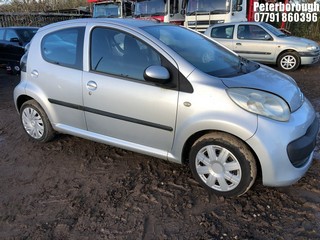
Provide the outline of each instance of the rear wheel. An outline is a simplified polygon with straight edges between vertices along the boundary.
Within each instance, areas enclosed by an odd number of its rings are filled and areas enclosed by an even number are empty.
[[[240,140],[228,134],[217,132],[204,135],[194,143],[191,149],[189,157],[189,165],[194,176],[204,188],[215,194],[228,197],[239,196],[248,191],[255,181],[257,173],[257,168],[255,159],[253,155],[246,145]]]
[[[21,122],[28,136],[37,141],[44,142],[50,141],[54,136],[54,131],[48,118],[41,106],[35,101],[33,100],[29,100],[23,104],[21,108],[20,113]]]

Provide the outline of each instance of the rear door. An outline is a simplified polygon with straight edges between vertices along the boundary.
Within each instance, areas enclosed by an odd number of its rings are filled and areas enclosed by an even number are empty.
[[[232,50],[234,50],[234,39],[233,41],[234,35],[234,25],[226,25],[222,26],[218,26],[211,29],[211,31],[210,36],[223,45]]]
[[[90,36],[90,49],[88,49],[90,62],[90,70],[83,75],[83,95],[85,114],[88,130],[97,134],[101,137],[108,140],[114,144],[121,146],[127,146],[136,150],[143,149],[156,156],[165,156],[168,150],[172,147],[176,118],[178,95],[178,90],[167,88],[145,81],[143,75],[144,71],[148,66],[155,65],[163,65],[167,66],[165,59],[150,45],[127,32],[116,29],[105,27],[96,27],[92,29]],[[171,76],[175,74],[173,69]]]
[[[28,57],[27,70],[30,75],[29,87],[27,88],[35,92],[37,99],[43,107],[47,107],[46,112],[50,113],[50,119],[53,125],[68,128],[76,128],[86,130],[86,126],[84,117],[82,95],[83,49],[83,43],[85,27],[80,25],[78,26],[70,26],[66,25],[62,28],[57,26],[56,30],[53,29],[42,31],[33,40],[28,53]]]

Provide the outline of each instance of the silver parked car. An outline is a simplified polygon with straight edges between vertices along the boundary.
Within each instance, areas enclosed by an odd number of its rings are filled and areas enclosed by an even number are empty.
[[[41,28],[31,42],[29,50],[22,60],[21,83],[15,88],[14,95],[15,105],[20,115],[22,124],[27,134],[33,139],[42,142],[50,141],[56,132],[66,133],[183,164],[189,164],[195,178],[206,188],[216,194],[226,196],[236,196],[245,193],[254,183],[259,168],[261,169],[263,184],[269,186],[283,186],[292,184],[302,177],[311,165],[316,138],[319,126],[315,111],[292,78],[269,68],[240,58],[231,51],[202,35],[182,27],[139,20],[117,19],[82,19],[57,23]]]
[[[213,38],[230,49],[236,52],[241,56],[251,60],[269,64],[277,64],[282,70],[289,71],[295,70],[301,65],[312,64],[318,62],[319,58],[320,50],[318,43],[304,38],[295,37],[287,35],[278,29],[267,23],[263,22],[240,22],[236,23],[215,24],[211,26],[205,31],[205,35]]]

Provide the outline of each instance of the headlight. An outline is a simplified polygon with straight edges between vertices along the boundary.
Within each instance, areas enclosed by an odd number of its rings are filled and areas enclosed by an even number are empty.
[[[316,46],[307,46],[307,50],[312,51],[318,50],[316,49],[319,47]]]
[[[286,102],[281,98],[275,95],[266,92],[253,89],[241,88],[232,88],[227,90],[229,97],[239,106],[245,110],[250,112],[270,118],[279,121],[288,121],[290,117],[290,111],[288,106]]]

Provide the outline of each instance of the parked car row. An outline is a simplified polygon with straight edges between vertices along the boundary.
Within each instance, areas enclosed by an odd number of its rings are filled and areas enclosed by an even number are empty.
[[[189,165],[194,176],[204,188],[217,195],[230,196],[238,196],[244,194],[253,184],[260,171],[263,184],[267,186],[287,186],[299,180],[306,172],[312,163],[319,123],[315,112],[310,102],[306,99],[293,79],[286,75],[268,67],[240,57],[232,51],[204,35],[183,27],[139,20],[101,18],[72,20],[49,25],[38,30],[21,62],[21,81],[14,91],[14,101],[24,129],[28,136],[36,141],[43,142],[51,141],[56,132],[66,133],[160,158],[174,162]],[[235,25],[229,36],[238,36],[240,25]],[[274,40],[276,35],[270,35]]]
[[[319,61],[320,53],[319,44],[308,39],[290,36],[284,33],[278,29],[267,23],[261,22],[238,22],[236,23],[230,23],[216,24],[209,27],[204,34],[212,38],[243,57],[247,59],[267,64],[277,64],[280,69],[286,71],[294,71],[301,65],[313,64]],[[20,72],[20,65],[19,61],[24,53],[26,44],[28,44],[39,28],[32,27],[8,27],[6,28],[0,28],[0,64],[4,62],[7,66],[7,72],[16,74]]]

